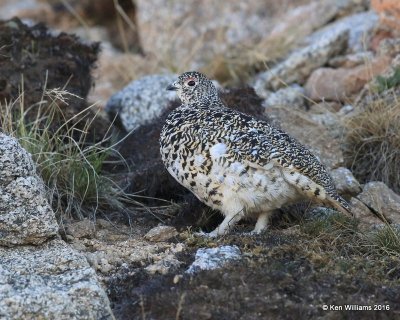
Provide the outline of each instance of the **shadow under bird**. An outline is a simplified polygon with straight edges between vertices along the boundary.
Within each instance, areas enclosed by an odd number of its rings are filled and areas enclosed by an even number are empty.
[[[213,237],[226,234],[238,221],[245,217],[253,217],[257,219],[253,233],[259,233],[267,228],[269,218],[275,209],[308,199],[326,206],[332,207],[343,213],[350,213],[349,205],[337,192],[331,178],[322,164],[308,149],[286,133],[266,122],[226,107],[219,97],[217,89],[212,82],[199,72],[185,72],[176,81],[169,85],[166,90],[175,90],[183,104],[168,115],[160,136],[160,150],[163,161],[167,170],[177,181],[196,195],[198,199],[214,209],[220,210],[224,217],[223,222],[213,231],[208,234]]]

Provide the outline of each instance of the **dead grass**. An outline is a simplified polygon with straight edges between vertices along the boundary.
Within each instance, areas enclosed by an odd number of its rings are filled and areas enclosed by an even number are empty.
[[[357,113],[345,122],[346,131],[345,138],[345,155],[349,165],[353,173],[361,182],[374,181],[383,181],[396,192],[400,192],[400,102],[395,95],[389,99],[382,97],[375,99],[365,105],[358,106]]]
[[[66,217],[82,218],[86,216],[92,217],[99,212],[106,212],[112,210],[127,211],[127,204],[144,207],[132,195],[128,195],[113,181],[111,176],[102,171],[103,166],[110,154],[118,154],[115,148],[119,142],[108,131],[99,142],[95,142],[88,136],[89,128],[99,115],[92,112],[92,118],[83,117],[92,106],[68,119],[64,115],[66,105],[71,94],[64,90],[53,89],[44,91],[42,100],[33,106],[25,106],[23,93],[13,102],[0,104],[0,117],[1,129],[6,133],[17,138],[23,147],[32,154],[33,159],[37,165],[38,174],[42,177],[47,188],[49,200],[57,217],[61,220]],[[36,116],[32,118],[32,112],[36,112]],[[63,105],[64,109],[60,108],[59,104]],[[57,129],[56,124],[61,124]],[[29,117],[25,116],[29,113]]]
[[[325,217],[323,216],[305,221],[300,221],[300,231],[316,244],[316,246],[321,246],[328,251],[332,250],[342,253],[348,252],[364,255],[391,256],[400,256],[400,229],[387,224],[383,224],[375,229],[365,230],[361,230],[357,219],[332,211],[334,213]],[[330,245],[327,247],[324,245]]]
[[[367,241],[371,246],[371,249],[376,251],[381,254],[389,256],[391,255],[396,256],[400,256],[400,229],[396,228],[389,225],[385,225],[385,226],[376,230],[371,232],[368,236]]]
[[[361,273],[368,275],[370,281],[389,282],[394,280],[398,282],[400,279],[398,275],[400,271],[398,267],[397,262],[400,256],[400,230],[389,225],[367,231],[361,231],[358,227],[358,221],[340,214],[336,214],[328,217],[309,221],[304,221],[300,223],[301,238],[297,249],[292,247],[291,250],[302,251],[305,256],[314,264],[316,268],[324,270],[327,272],[357,276]]]

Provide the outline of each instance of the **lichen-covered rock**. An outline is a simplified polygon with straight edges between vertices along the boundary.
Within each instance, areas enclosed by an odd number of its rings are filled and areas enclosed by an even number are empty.
[[[348,33],[348,41],[346,47],[346,52],[353,53],[363,51],[365,48],[365,43],[368,43],[369,38],[372,34],[372,30],[378,25],[378,17],[376,13],[372,11],[367,11],[349,15],[331,23],[312,34],[306,41],[310,44],[320,41],[331,34],[340,33]]]
[[[173,270],[178,268],[182,263],[177,259],[176,258],[174,254],[170,254],[150,265],[145,268],[146,271],[151,274],[155,274],[158,273],[164,275]]]
[[[145,238],[147,240],[155,242],[165,241],[170,239],[178,235],[177,231],[174,227],[170,226],[158,226],[153,228],[146,233]]]
[[[106,106],[106,110],[112,120],[117,115],[124,129],[129,131],[150,122],[155,118],[159,117],[167,107],[171,101],[175,100],[176,96],[175,92],[167,91],[166,87],[176,79],[176,75],[154,75],[146,76],[138,80],[132,82],[122,90],[111,97]]]
[[[366,61],[369,61],[373,59],[374,55],[372,51],[360,51],[362,52],[352,53],[335,57],[331,59],[328,63],[330,67],[335,68],[352,68],[362,64],[365,64]]]
[[[363,50],[365,45],[366,37],[370,34],[372,29],[376,26],[378,18],[374,12],[363,12],[340,19],[313,33],[306,39],[304,47],[294,51],[284,60],[267,71],[256,76],[254,84],[257,93],[263,96],[266,89],[271,89],[276,90],[286,84],[296,83],[303,84],[312,71],[324,65],[334,56],[346,50],[350,52],[357,52]]]
[[[383,215],[388,222],[393,223],[400,223],[400,195],[397,194],[382,182],[370,182],[364,185],[362,193],[358,195],[358,199],[360,200],[378,213]]]
[[[38,244],[42,243],[48,239],[57,235],[58,227],[54,213],[46,198],[43,182],[35,173],[35,167],[31,157],[19,144],[17,140],[0,132],[0,245],[7,246],[26,244]]]
[[[58,223],[45,195],[45,188],[42,180],[36,175],[35,166],[29,153],[23,149],[16,139],[0,133],[0,319],[113,319],[107,296],[97,281],[94,271],[89,266],[85,258],[59,239],[54,239],[58,234]]]
[[[0,132],[0,185],[6,185],[16,178],[21,177],[30,176],[35,174],[35,167],[32,159],[30,154],[24,149],[21,146],[17,140],[5,134]]]
[[[157,269],[163,262],[158,263],[160,260],[172,262],[164,264],[165,268],[173,267],[173,261],[177,261],[176,257],[176,253],[181,252],[184,246],[181,243],[173,244],[165,242],[149,242],[137,237],[130,239],[127,237],[118,241],[104,241],[101,239],[85,239],[80,241],[80,252],[85,255],[89,263],[101,276],[105,278],[118,272],[123,265],[135,265],[139,264],[143,266],[149,266],[156,263],[158,267],[149,267]]]
[[[361,192],[362,190],[360,184],[349,169],[342,167],[340,167],[335,169],[330,172],[332,178],[335,184],[336,188],[339,193],[340,194],[344,196],[355,196]]]
[[[80,239],[81,238],[90,238],[94,237],[96,230],[95,225],[95,221],[85,218],[85,219],[68,223],[65,227],[65,233],[67,237]]]
[[[342,52],[346,47],[348,40],[349,30],[336,28],[331,32],[326,32],[324,37],[320,36],[317,41],[291,53],[287,58],[270,69],[257,75],[254,82],[254,87],[257,93],[262,96],[265,96],[264,90],[268,89],[276,90],[282,87],[286,84],[290,84],[294,83],[303,84],[312,71],[328,62],[330,58]]]
[[[280,106],[293,107],[301,109],[301,108],[305,108],[305,90],[301,86],[297,85],[293,85],[288,87],[277,90],[279,91],[269,93],[266,97],[264,96],[265,99],[262,105],[267,108],[274,106]],[[266,94],[266,91],[262,92]]]
[[[79,254],[60,240],[52,240],[38,247],[32,246],[26,246],[10,248],[0,248],[0,319],[7,319],[29,320],[36,319],[114,319],[112,314],[107,296],[97,281],[94,270],[90,268],[84,256]]]
[[[58,226],[53,212],[45,196],[42,181],[36,176],[30,176],[26,177],[21,177],[11,182],[6,187],[0,186],[0,245],[8,246],[26,244],[39,244],[56,235],[58,230]]]
[[[222,267],[228,263],[236,260],[240,260],[242,255],[240,250],[236,245],[232,246],[227,245],[214,248],[199,248],[196,253],[195,260],[186,271],[187,273],[192,274],[198,272],[202,270],[210,270]]]

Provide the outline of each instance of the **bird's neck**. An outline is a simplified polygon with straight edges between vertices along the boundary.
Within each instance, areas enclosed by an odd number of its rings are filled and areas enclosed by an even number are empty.
[[[193,108],[208,108],[225,107],[225,105],[218,95],[214,96],[210,96],[204,99],[200,99],[195,101],[189,101],[191,102],[184,104],[187,106]]]

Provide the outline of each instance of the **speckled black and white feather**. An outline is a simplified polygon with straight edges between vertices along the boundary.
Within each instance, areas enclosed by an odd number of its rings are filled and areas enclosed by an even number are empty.
[[[217,90],[210,80],[198,72],[186,72],[168,88],[176,91],[184,104],[170,113],[162,130],[160,140],[162,158],[168,171],[183,185],[188,188],[202,201],[214,208],[221,210],[223,214],[231,220],[214,231],[214,235],[224,234],[234,222],[247,215],[254,215],[259,217],[255,231],[258,232],[265,228],[269,213],[283,205],[293,203],[308,198],[343,211],[349,211],[349,206],[337,193],[330,177],[325,168],[309,150],[283,131],[265,122],[226,107],[219,98]]]

